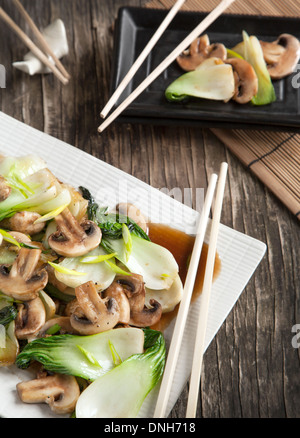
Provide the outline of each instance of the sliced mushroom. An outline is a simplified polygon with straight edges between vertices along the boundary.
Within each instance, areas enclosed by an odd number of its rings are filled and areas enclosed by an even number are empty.
[[[11,187],[8,186],[4,177],[0,176],[0,202],[1,202],[7,199],[9,196],[11,192]]]
[[[41,299],[38,297],[32,300],[18,305],[18,314],[16,320],[15,332],[18,339],[26,339],[37,332],[42,328],[45,323],[46,319],[46,313],[44,305]]]
[[[151,326],[157,323],[160,319],[162,315],[162,307],[159,302],[153,299],[149,300],[150,307],[145,306],[145,288],[143,280],[143,277],[137,274],[133,274],[130,276],[116,276],[116,282],[120,284],[123,288],[128,298],[130,306],[130,317],[129,324],[135,326],[140,327],[144,327]]]
[[[277,40],[273,42],[269,42],[259,41],[262,48],[265,61],[266,61],[271,78],[275,80],[280,79],[292,73],[294,70],[298,62],[300,54],[300,44],[299,40],[295,37],[289,34],[281,34]]]
[[[9,231],[11,232],[9,234],[13,237],[20,243],[28,244],[32,243],[32,242],[29,236],[23,233],[15,231]]]
[[[254,69],[251,64],[246,61],[242,59],[236,58],[231,58],[226,60],[226,63],[231,65],[233,69],[235,81],[235,91],[234,95],[232,99],[241,104],[249,103],[253,97],[257,94],[258,90],[258,79]]]
[[[119,308],[119,319],[118,323],[125,324],[129,323],[130,317],[130,306],[129,301],[126,295],[122,286],[116,282],[113,282],[103,293],[104,297],[109,298],[114,298],[118,304]]]
[[[148,232],[148,227],[146,218],[143,215],[138,207],[130,203],[119,203],[116,208],[118,212],[122,215],[128,216],[131,219],[146,233]]]
[[[58,231],[52,234],[48,239],[49,246],[58,254],[67,257],[77,257],[85,254],[94,249],[100,244],[101,238],[101,230],[93,221],[85,220],[79,224],[78,222],[71,213],[67,207],[62,213],[55,218],[58,227]]]
[[[24,301],[31,300],[37,297],[38,292],[42,290],[46,286],[48,279],[48,275],[45,269],[36,270],[41,253],[41,249],[33,249],[21,248],[9,272],[6,265],[0,265],[0,289],[3,293],[16,299]]]
[[[188,51],[183,53],[177,57],[177,61],[179,65],[183,70],[188,71],[193,71],[206,59],[213,57],[219,58],[223,61],[225,61],[227,57],[227,52],[226,48],[223,44],[219,43],[210,44],[210,41],[207,35],[203,35],[192,42],[192,43]]]
[[[45,222],[35,224],[36,220],[41,217],[39,213],[26,211],[16,212],[12,217],[3,220],[0,222],[0,226],[6,228],[10,230],[15,231],[26,234],[33,235],[38,233],[42,231],[45,226]]]
[[[102,299],[98,292],[94,283],[90,281],[74,289],[79,306],[72,314],[70,318],[70,322],[73,328],[83,335],[95,334],[101,332],[112,329],[119,322],[119,308],[115,298],[106,298]]]
[[[17,384],[17,391],[21,400],[26,403],[47,403],[50,407],[52,411],[58,414],[68,414],[73,412],[80,393],[79,386],[75,377],[67,375],[54,374],[54,375],[28,381]]]

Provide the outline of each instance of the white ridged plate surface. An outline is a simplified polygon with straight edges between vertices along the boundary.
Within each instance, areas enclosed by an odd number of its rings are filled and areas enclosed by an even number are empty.
[[[59,179],[76,187],[81,185],[89,189],[99,203],[113,207],[119,202],[127,200],[136,204],[154,222],[169,224],[172,219],[172,225],[179,229],[193,233],[198,213],[190,208],[122,171],[107,164],[78,149],[48,135],[32,128],[0,112],[0,154],[18,156],[34,153],[43,158],[47,163],[49,168]],[[220,275],[213,284],[206,336],[206,348],[207,348],[239,297],[261,260],[266,250],[265,244],[221,224],[218,239],[217,248],[222,264]],[[0,368],[0,416],[11,418],[40,418],[56,418],[47,405],[26,405],[19,400],[16,391],[16,384],[22,380],[31,378],[27,371],[21,371],[14,367]],[[175,375],[167,411],[169,413],[179,396],[190,375],[194,337],[197,324],[197,315],[201,300],[201,296],[190,309]],[[151,418],[153,414],[157,390],[152,391],[142,406],[139,416],[145,418]],[[171,339],[173,324],[165,332],[167,346]]]

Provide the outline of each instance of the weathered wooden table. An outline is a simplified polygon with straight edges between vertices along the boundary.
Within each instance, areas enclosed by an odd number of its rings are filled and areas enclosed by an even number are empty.
[[[299,349],[292,345],[293,327],[300,322],[299,252],[300,244],[299,222],[226,148],[209,130],[193,128],[132,125],[113,123],[100,137],[97,133],[99,112],[108,101],[113,39],[112,25],[120,6],[141,6],[146,2],[137,0],[23,0],[23,4],[38,26],[44,27],[60,16],[66,26],[71,53],[63,61],[73,78],[68,86],[63,86],[51,75],[30,77],[12,68],[11,63],[22,58],[27,49],[4,24],[0,23],[0,63],[7,67],[7,89],[0,89],[0,110],[31,126],[69,143],[126,172],[158,188],[207,187],[207,176],[218,169],[221,162],[225,160],[230,164],[222,218],[224,224],[265,242],[269,246],[265,257],[205,354],[197,416],[206,418],[221,417],[300,417]],[[184,418],[188,389],[187,385],[171,414],[171,418]],[[1,0],[0,5],[29,33],[28,29],[12,6],[10,0]]]

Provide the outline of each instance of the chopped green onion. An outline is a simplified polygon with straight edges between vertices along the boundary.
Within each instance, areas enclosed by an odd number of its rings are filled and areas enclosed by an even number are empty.
[[[3,237],[4,240],[12,244],[17,246],[19,248],[21,247],[20,243],[12,236],[9,233],[2,229],[0,229],[0,233]]]
[[[60,325],[56,323],[57,324],[55,324],[49,328],[46,332],[46,334],[51,335],[56,334],[54,333],[60,332],[58,331],[62,328],[61,327]]]
[[[63,274],[70,275],[79,276],[83,276],[88,275],[85,273],[69,269],[66,268],[58,264],[51,262],[48,261],[48,265],[49,264],[57,271]]]
[[[122,269],[114,263],[107,260],[105,262],[115,273],[123,275],[127,275],[130,276],[131,274]]]
[[[69,204],[65,204],[61,206],[52,211],[42,216],[35,221],[34,224],[36,224],[44,222],[51,220],[60,214]]]
[[[76,345],[77,347],[86,358],[91,364],[96,366],[100,368],[102,368],[101,366],[93,354],[88,351],[83,347],[80,345]]]
[[[226,49],[228,57],[228,58],[232,57],[230,58],[235,58],[244,59],[243,56],[242,56],[238,53],[231,49]]]
[[[122,236],[124,241],[125,251],[126,261],[128,261],[132,251],[132,240],[131,235],[129,229],[127,225],[123,223],[122,226]]]
[[[121,364],[122,362],[122,360],[111,341],[109,339],[109,346],[111,353],[114,365],[116,366]]]
[[[93,264],[100,263],[116,256],[118,254],[116,253],[111,253],[113,254],[108,254],[96,256],[91,256],[83,257],[80,261],[80,263],[91,264]]]

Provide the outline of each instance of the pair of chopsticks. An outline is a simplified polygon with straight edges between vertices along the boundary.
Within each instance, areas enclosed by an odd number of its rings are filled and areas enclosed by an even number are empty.
[[[219,176],[212,174],[209,183],[207,192],[198,225],[196,237],[183,292],[183,298],[180,304],[169,350],[154,414],[154,418],[164,418],[180,350],[185,326],[198,268],[200,258],[207,226],[212,205],[215,191],[217,187],[212,219],[208,251],[202,292],[201,297],[201,303],[196,334],[189,392],[186,414],[186,418],[195,418],[197,406],[199,387],[205,344],[206,328],[207,324],[215,261],[217,241],[222,207],[228,166],[225,162],[221,164]]]
[[[9,16],[3,9],[4,8],[0,7],[0,17],[20,38],[25,44],[40,61],[48,67],[61,82],[65,85],[69,82],[70,76],[60,61],[53,52],[51,48],[48,44],[44,37],[31,18],[19,0],[12,0],[12,1],[19,11],[33,32],[37,39],[41,49],[35,44]],[[51,57],[52,61],[48,58]]]
[[[235,0],[222,0],[218,6],[209,14],[205,18],[161,63],[152,72],[115,110],[98,128],[99,133],[103,132],[143,91],[173,62],[175,61],[178,56],[218,18]],[[116,102],[134,75],[148,55],[164,31],[171,22],[185,1],[186,0],[177,0],[177,1],[142,52],[116,90],[102,111],[100,115],[104,119],[112,107]]]

